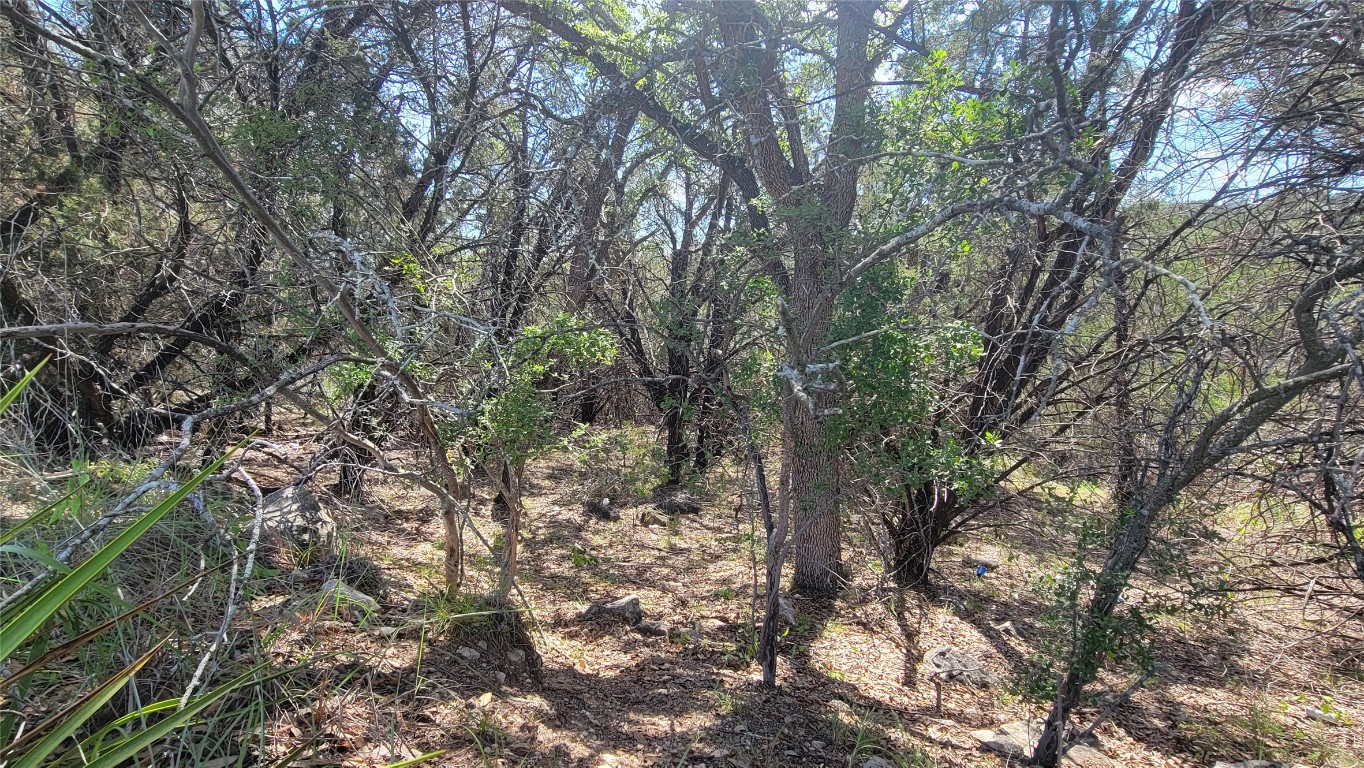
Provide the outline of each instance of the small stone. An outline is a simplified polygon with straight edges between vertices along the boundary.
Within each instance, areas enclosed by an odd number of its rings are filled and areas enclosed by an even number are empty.
[[[480,640],[476,642],[477,647],[481,650],[487,650],[488,646],[487,642],[483,640]]]
[[[333,616],[354,624],[364,625],[369,619],[379,611],[379,604],[372,598],[337,579],[331,579],[325,583],[316,595],[305,597],[300,604],[301,612],[312,613],[316,616]]]
[[[524,662],[526,655],[524,650],[514,648],[507,651],[507,658],[509,662],[518,664]]]
[[[616,521],[620,519],[620,514],[619,510],[612,507],[610,498],[603,498],[599,500],[590,500],[584,503],[584,509],[586,514],[599,520],[608,521]]]
[[[1039,723],[1016,721],[1005,724],[998,729],[984,729],[973,731],[971,736],[981,742],[982,748],[1010,759],[1023,760],[1030,755],[1041,735]],[[1114,768],[1114,762],[1098,750],[1083,744],[1070,744],[1060,764],[1069,768]]]
[[[644,619],[639,597],[635,595],[629,595],[614,601],[592,604],[583,613],[581,618],[589,620],[596,619],[615,619],[620,620],[631,626],[637,625]]]
[[[481,655],[478,651],[473,648],[465,646],[462,646],[456,650],[456,654],[467,660],[471,661],[479,659]]]
[[[397,637],[401,631],[399,627],[381,626],[376,629],[376,632],[383,637],[391,639]]]
[[[506,673],[499,671],[495,671],[494,675],[499,685],[504,684],[506,680]]]
[[[663,499],[656,505],[657,509],[669,517],[684,515],[698,515],[701,511],[701,504],[695,498],[685,494],[677,494]]]
[[[710,618],[704,618],[695,622],[695,628],[698,634],[715,634],[723,632],[729,625],[725,622],[718,619]]]
[[[979,661],[968,654],[952,646],[941,646],[929,652],[925,657],[925,662],[937,678],[950,681],[959,680],[974,686],[983,688],[995,684],[998,680],[998,676]]]
[[[1334,712],[1325,711],[1321,709],[1308,707],[1305,712],[1307,718],[1332,725],[1339,725],[1340,721],[1339,716]]]
[[[668,635],[669,631],[668,625],[662,622],[654,621],[640,621],[633,629],[643,635],[656,637]]]
[[[827,745],[821,741],[815,740],[810,743],[810,747],[814,750],[821,750]]]
[[[861,768],[896,768],[895,764],[880,756],[872,756],[861,764]]]
[[[777,601],[777,615],[779,622],[787,626],[794,627],[797,621],[797,613],[793,604],[785,597],[779,595]],[[766,596],[760,597],[760,605],[766,605]]]
[[[646,508],[639,514],[639,523],[644,526],[649,527],[659,527],[666,526],[668,522],[667,518],[655,509],[650,508]]]

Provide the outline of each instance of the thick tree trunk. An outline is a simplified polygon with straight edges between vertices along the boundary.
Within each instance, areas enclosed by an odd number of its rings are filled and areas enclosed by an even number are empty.
[[[893,575],[897,586],[908,588],[924,588],[930,584],[930,570],[936,547],[941,544],[949,524],[958,511],[958,500],[952,490],[940,490],[934,483],[926,486],[906,486],[898,516],[892,517],[888,514],[884,519],[890,538],[891,553],[893,557]]]
[[[840,523],[838,505],[840,489],[839,450],[820,421],[804,402],[794,396],[787,396],[784,407],[784,461],[789,470],[788,503],[794,525],[795,570],[793,580],[793,591],[810,596],[827,597],[835,595],[847,584],[847,572],[841,560]]]

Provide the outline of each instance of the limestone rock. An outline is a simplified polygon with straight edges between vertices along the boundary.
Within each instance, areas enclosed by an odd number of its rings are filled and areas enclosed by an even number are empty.
[[[1256,759],[1236,762],[1218,761],[1213,765],[1213,768],[1306,768],[1300,764],[1261,760]]]
[[[641,621],[634,626],[635,631],[647,636],[659,637],[668,636],[670,629],[667,624],[659,621]]]
[[[261,539],[261,553],[273,566],[295,568],[336,559],[337,529],[335,521],[322,507],[315,494],[304,486],[290,486],[272,493],[263,500]]]
[[[473,661],[479,659],[481,655],[480,652],[471,647],[463,646],[456,649],[456,654],[468,661]]]
[[[925,657],[925,662],[932,670],[932,674],[944,680],[954,681],[958,680],[977,687],[987,687],[998,682],[998,676],[975,658],[952,646],[941,646],[929,652]]]
[[[657,509],[667,516],[672,517],[683,515],[698,515],[701,511],[701,503],[695,498],[685,493],[677,493],[661,499],[656,505]]]
[[[983,729],[972,732],[971,736],[981,742],[981,747],[1012,760],[1025,761],[1030,755],[1041,735],[1041,723],[1016,721],[1001,726],[997,729]],[[1070,768],[1118,768],[1116,763],[1094,747],[1081,743],[1070,745],[1061,761],[1061,765]]]
[[[797,617],[797,612],[793,604],[784,596],[778,595],[777,610],[777,617],[779,622],[783,625],[792,627],[796,627]],[[766,596],[760,596],[757,604],[761,607],[765,607],[766,603]]]
[[[621,516],[619,510],[612,506],[610,498],[603,498],[599,500],[594,499],[585,502],[584,507],[586,514],[599,520],[608,521],[615,521],[619,520]]]
[[[294,601],[293,605],[295,613],[316,618],[334,617],[351,623],[363,625],[379,611],[380,606],[373,598],[351,587],[341,580],[331,579],[324,584],[319,592],[306,595]]]
[[[332,571],[338,578],[362,592],[378,600],[385,600],[388,596],[388,587],[380,567],[368,558],[350,557],[341,563],[340,568]]]
[[[645,508],[639,515],[639,523],[647,527],[666,526],[668,522],[667,518],[657,510],[652,508]]]
[[[622,621],[632,627],[637,625],[643,620],[643,614],[638,595],[629,595],[614,601],[595,603],[589,606],[582,615],[584,620],[606,619]]]

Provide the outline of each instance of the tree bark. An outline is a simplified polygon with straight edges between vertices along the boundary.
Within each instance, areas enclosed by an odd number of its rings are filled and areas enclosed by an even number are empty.
[[[792,585],[795,592],[813,597],[832,597],[847,584],[847,572],[841,560],[841,544],[839,510],[840,475],[839,450],[821,421],[800,398],[788,393],[783,409],[784,463],[789,469],[789,484],[783,489],[789,496],[782,501],[789,506],[794,524],[795,566]]]

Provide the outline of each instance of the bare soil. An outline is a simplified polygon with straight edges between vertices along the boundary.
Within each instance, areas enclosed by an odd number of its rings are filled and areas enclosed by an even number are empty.
[[[360,626],[328,616],[301,618],[285,609],[285,595],[262,596],[246,618],[278,665],[309,661],[314,686],[280,709],[269,726],[280,753],[307,745],[296,765],[380,766],[442,749],[435,766],[860,766],[877,755],[900,766],[1003,766],[1006,760],[981,750],[971,731],[1044,714],[1020,696],[1014,682],[1049,634],[1039,619],[1046,609],[1032,585],[1064,556],[1068,545],[1046,518],[1046,507],[1021,498],[1000,506],[997,521],[1012,521],[939,551],[937,582],[927,593],[902,592],[883,582],[859,524],[850,524],[844,551],[856,580],[833,604],[794,599],[798,620],[783,639],[778,690],[762,690],[751,651],[760,523],[737,506],[740,473],[718,469],[700,491],[704,511],[657,528],[639,524],[643,501],[610,523],[588,517],[576,464],[563,455],[536,462],[527,472],[521,588],[528,608],[513,626],[481,614],[478,600],[440,597],[441,527],[431,497],[374,476],[368,505],[324,496],[348,531],[349,553],[377,564],[389,587],[380,612]],[[1247,594],[1224,619],[1163,620],[1155,651],[1167,666],[1096,730],[1100,750],[1122,766],[1210,766],[1214,761],[1259,758],[1343,767],[1364,765],[1364,647],[1359,595],[1334,594],[1325,588],[1316,594]],[[988,689],[946,682],[939,691],[922,661],[926,651],[952,644],[981,661],[1002,681]],[[668,624],[668,636],[647,636],[623,625],[584,622],[579,616],[590,602],[638,595],[647,619]],[[465,541],[471,564],[463,594],[479,595],[493,584],[493,560],[471,531]],[[489,540],[498,532],[486,495],[472,507],[474,522]],[[1261,546],[1271,539],[1252,525],[1222,548]],[[1337,726],[1306,718],[1305,709],[1324,705],[1342,714]],[[1122,691],[1132,678],[1112,674],[1095,693]],[[1101,697],[1078,718],[1084,726],[1102,711]],[[1160,591],[1149,583],[1130,592],[1136,602]],[[977,578],[975,563],[983,558],[998,566]]]

